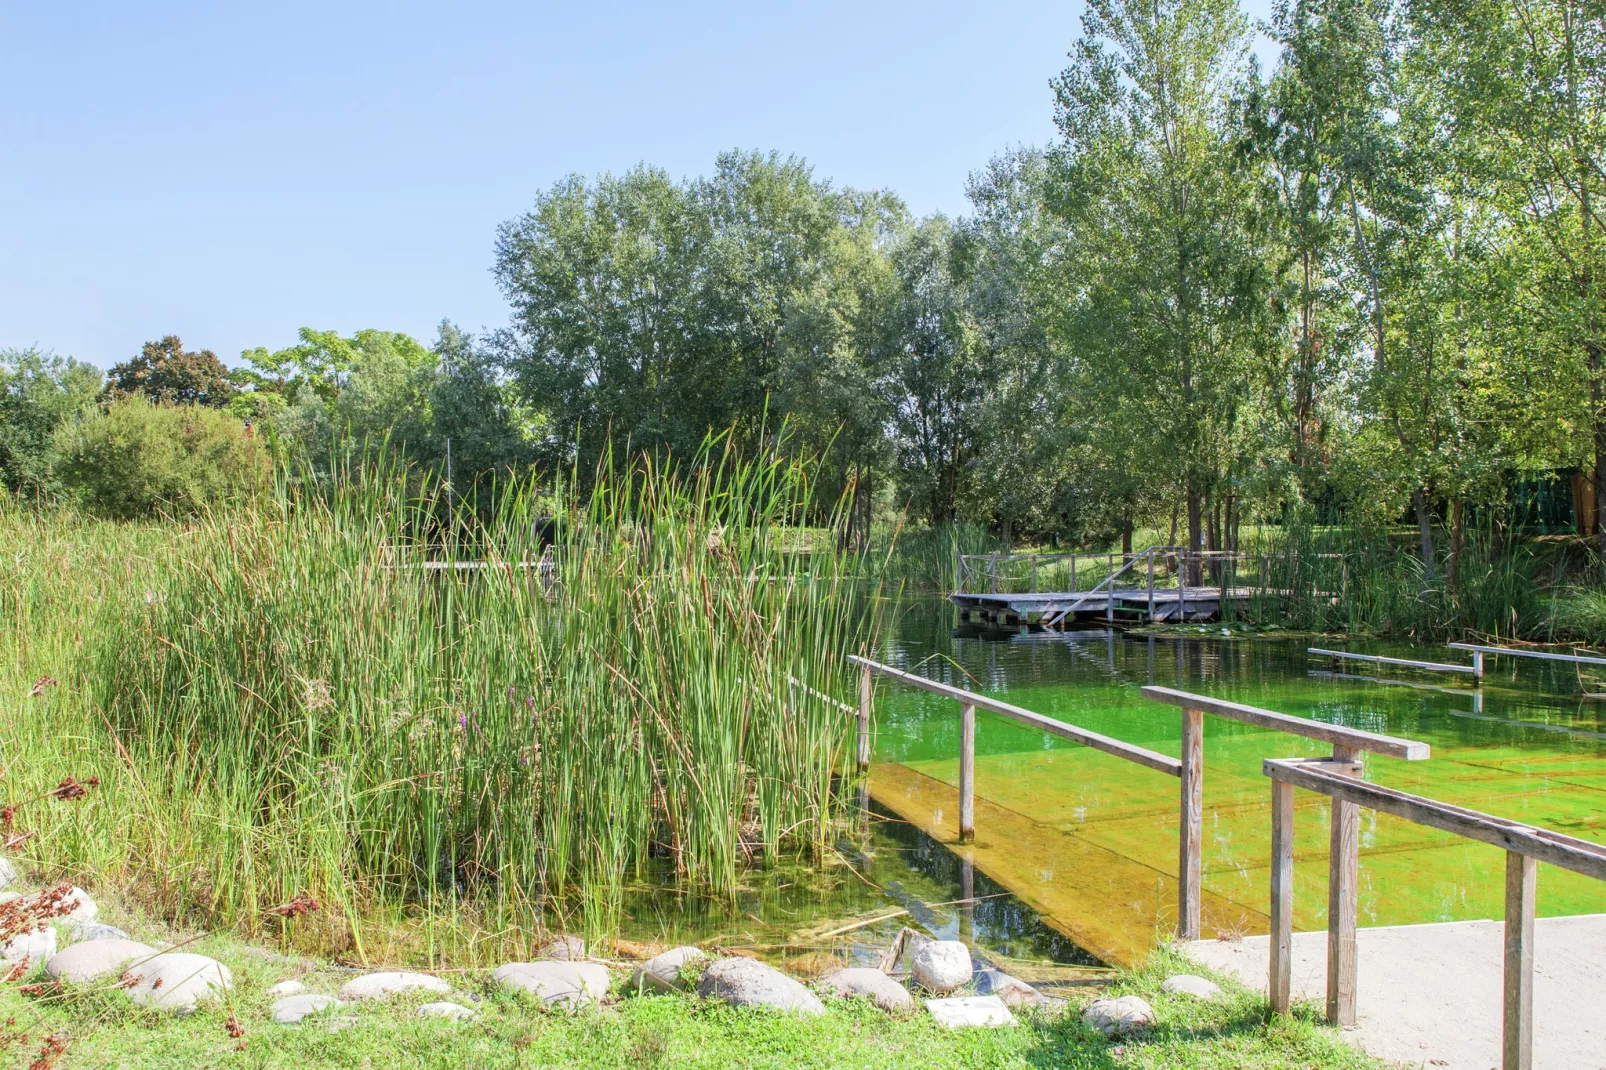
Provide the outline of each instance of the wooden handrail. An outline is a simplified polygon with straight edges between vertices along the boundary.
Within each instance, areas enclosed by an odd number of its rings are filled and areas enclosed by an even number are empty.
[[[1429,744],[1279,713],[1245,705],[1150,684],[1142,688],[1142,695],[1151,699],[1254,725],[1361,751],[1386,755],[1411,761],[1426,760],[1432,755]]]
[[[1265,775],[1301,788],[1336,797],[1416,823],[1519,853],[1597,879],[1606,880],[1606,846],[1538,827],[1392,789],[1334,773],[1324,767],[1324,760],[1268,759],[1262,763]]]
[[[1414,668],[1430,671],[1466,673],[1476,675],[1478,670],[1475,665],[1467,665],[1421,661],[1377,655],[1372,655],[1312,647],[1307,649],[1308,655]]]
[[[866,670],[967,705],[993,713],[1045,732],[1133,762],[1172,776],[1181,776],[1181,763],[1178,759],[1066,723],[1026,709],[964,689],[934,681],[855,655],[848,655],[848,661]]]
[[[1473,673],[1476,679],[1481,680],[1484,674],[1484,658],[1488,655],[1502,655],[1568,662],[1578,664],[1606,665],[1606,658],[1564,654],[1545,651],[1532,651],[1488,646],[1459,642],[1452,642],[1448,644],[1450,648],[1469,651],[1473,656]]]
[[[1273,1011],[1286,1014],[1290,1007],[1294,845],[1293,826],[1293,790],[1296,786],[1332,797],[1335,806],[1364,807],[1505,849],[1506,853],[1502,1070],[1530,1070],[1532,1063],[1533,966],[1537,860],[1606,881],[1606,846],[1510,820],[1356,780],[1335,769],[1332,760],[1267,759],[1262,770],[1272,781],[1271,919],[1269,985]],[[1333,1024],[1353,1024],[1356,977],[1353,928],[1329,910],[1328,1017]],[[1334,886],[1334,864],[1347,869],[1346,861],[1330,856],[1330,888]],[[1349,954],[1334,953],[1348,940]]]

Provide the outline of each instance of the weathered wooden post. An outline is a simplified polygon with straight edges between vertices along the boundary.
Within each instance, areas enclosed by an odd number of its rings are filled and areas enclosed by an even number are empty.
[[[964,702],[961,706],[961,745],[959,779],[959,836],[961,843],[974,839],[974,763],[976,707]]]
[[[1034,554],[1031,561],[1031,593],[1037,593],[1038,589],[1038,571],[1037,558]]]
[[[1147,553],[1147,623],[1152,625],[1154,618],[1154,551],[1152,547]],[[1151,642],[1151,657],[1152,655],[1152,640]]]
[[[1481,684],[1484,674],[1484,653],[1481,651],[1472,651],[1473,679]]]
[[[1273,778],[1272,783],[1272,823],[1269,991],[1273,1013],[1286,1014],[1290,1009],[1291,987],[1291,953],[1293,904],[1294,814],[1293,785]]]
[[[1178,898],[1178,940],[1196,940],[1200,938],[1202,823],[1203,724],[1203,713],[1197,709],[1183,707],[1181,717],[1181,763]]]
[[[873,686],[872,671],[866,664],[861,671],[858,718],[857,757],[857,766],[860,773],[866,773],[870,766],[870,726],[873,697]]]
[[[1504,1008],[1502,1038],[1502,1070],[1532,1070],[1533,957],[1536,880],[1536,862],[1534,858],[1508,850],[1506,867],[1504,938]]]
[[[1358,893],[1359,809],[1357,804],[1334,796],[1332,804],[1330,837],[1326,1017],[1329,1024],[1350,1027],[1356,1023],[1356,936]],[[1345,771],[1353,774],[1358,771],[1357,752],[1351,747],[1335,744],[1332,755],[1335,763],[1351,763]]]

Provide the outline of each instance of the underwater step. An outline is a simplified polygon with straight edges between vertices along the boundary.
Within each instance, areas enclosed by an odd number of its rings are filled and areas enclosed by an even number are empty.
[[[1121,966],[1139,966],[1155,946],[1160,935],[1176,930],[1176,875],[978,797],[976,801],[976,840],[962,846],[958,841],[957,800],[952,786],[896,762],[873,765],[870,778],[872,799],[965,859],[1038,913],[1042,920],[1102,961]],[[1264,912],[1205,889],[1202,900],[1203,933],[1210,936],[1267,931],[1269,920]]]

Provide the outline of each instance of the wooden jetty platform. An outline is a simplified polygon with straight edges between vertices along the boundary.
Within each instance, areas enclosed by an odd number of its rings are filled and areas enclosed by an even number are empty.
[[[1267,587],[1267,563],[1264,558],[1228,552],[1196,552],[1170,547],[1155,547],[1136,554],[1011,554],[959,555],[955,590],[949,599],[958,607],[961,622],[996,627],[1063,629],[1083,620],[1113,623],[1205,622],[1220,618],[1223,604],[1282,594]]]
[[[954,593],[949,599],[959,608],[961,621],[1004,627],[1037,626],[1047,628],[1064,628],[1075,622],[1093,620],[1139,622],[1206,622],[1220,617],[1223,591],[1219,587],[1157,588],[1151,597],[1146,589],[1118,589],[1110,592]],[[1233,588],[1226,594],[1229,599],[1248,600],[1257,593]]]

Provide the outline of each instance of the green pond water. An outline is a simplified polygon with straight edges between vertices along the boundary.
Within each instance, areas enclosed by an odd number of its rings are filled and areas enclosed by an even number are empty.
[[[1581,697],[1589,682],[1570,664],[1495,657],[1480,690],[1469,677],[1350,663],[1341,671],[1306,654],[1307,642],[1243,637],[1148,639],[1115,631],[1006,635],[956,630],[952,609],[933,598],[906,604],[882,651],[881,660],[1167,754],[1180,753],[1180,711],[1141,697],[1140,686],[1155,683],[1310,718],[1428,742],[1433,758],[1420,763],[1367,755],[1367,780],[1599,842],[1606,842],[1606,704]],[[1104,909],[1140,945],[1173,925],[1178,823],[1177,780],[982,712],[977,716],[977,864],[1070,933],[1091,920],[1068,915]],[[1204,795],[1205,934],[1264,931],[1269,897],[1269,782],[1261,771],[1262,758],[1326,754],[1328,745],[1206,716]],[[1502,917],[1504,864],[1499,850],[1376,813],[1362,811],[1360,924],[1387,925]],[[952,826],[959,737],[957,703],[886,683],[878,692],[875,759],[883,781],[908,792],[896,805],[905,817],[939,835]],[[1329,802],[1301,791],[1296,808],[1296,928],[1325,928]],[[1606,912],[1606,884],[1541,865],[1537,897],[1541,916]],[[1470,657],[1439,646],[1349,643],[1344,649],[1466,664]],[[1004,830],[989,843],[988,816]]]
[[[1179,787],[1175,779],[980,712],[976,743],[977,837],[973,845],[956,845],[959,720],[955,702],[883,681],[877,691],[871,815],[825,860],[754,871],[734,901],[708,902],[647,883],[627,897],[622,935],[643,940],[713,939],[799,966],[871,960],[904,924],[971,941],[981,954],[1075,964],[1133,961],[1174,929]],[[1467,677],[1361,665],[1334,672],[1330,662],[1307,657],[1307,644],[1462,664],[1469,659],[1442,646],[1263,639],[1238,635],[1156,639],[1101,629],[1069,634],[987,634],[957,628],[953,607],[935,596],[900,602],[879,652],[880,660],[1164,753],[1180,753],[1179,710],[1141,698],[1140,686],[1156,683],[1320,720],[1428,742],[1433,758],[1417,763],[1367,755],[1365,777],[1373,782],[1606,843],[1606,705],[1580,696],[1588,685],[1569,664],[1493,658],[1481,690]],[[1313,741],[1206,716],[1204,796],[1204,936],[1265,932],[1269,892],[1270,788],[1261,759],[1324,754],[1331,748]],[[1499,850],[1363,810],[1360,909],[1363,926],[1502,917],[1504,867]],[[1325,928],[1329,800],[1300,791],[1296,805],[1296,929]],[[1541,916],[1606,912],[1606,884],[1541,865],[1537,901]],[[833,937],[820,933],[896,909],[909,913]]]

